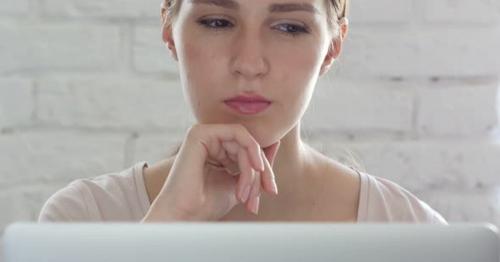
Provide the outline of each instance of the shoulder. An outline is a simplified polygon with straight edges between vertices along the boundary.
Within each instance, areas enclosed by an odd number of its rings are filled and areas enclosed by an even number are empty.
[[[78,179],[65,187],[59,190],[51,196],[44,204],[40,212],[38,219],[39,222],[46,222],[69,221],[85,220],[89,217],[88,210]]]
[[[436,211],[409,191],[396,183],[387,179],[371,175],[364,172],[359,172],[361,179],[360,202],[358,219],[362,222],[391,222],[416,223],[447,224],[446,220]]]
[[[104,174],[96,177],[75,180],[52,195],[45,203],[42,208],[38,218],[39,222],[89,221],[116,220],[130,219],[143,212],[146,204],[144,197],[144,182],[141,178],[142,174],[142,167],[147,166],[147,162],[140,162],[129,168],[120,172]],[[142,188],[141,193],[137,190]]]

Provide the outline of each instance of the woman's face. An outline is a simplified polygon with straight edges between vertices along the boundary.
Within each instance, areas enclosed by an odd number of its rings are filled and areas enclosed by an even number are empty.
[[[164,40],[173,42],[171,49],[179,64],[180,75],[185,95],[199,123],[242,123],[263,147],[271,144],[280,139],[297,124],[307,107],[319,76],[332,60],[328,58],[332,37],[327,21],[325,0],[183,0],[178,14],[173,24],[173,30],[164,30]],[[229,107],[224,101],[239,95],[261,95],[272,102],[266,109],[256,114],[243,114]]]

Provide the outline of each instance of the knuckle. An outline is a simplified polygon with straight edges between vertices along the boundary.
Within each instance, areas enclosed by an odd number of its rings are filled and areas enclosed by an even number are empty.
[[[235,128],[239,133],[244,135],[245,139],[246,138],[248,139],[246,141],[250,142],[249,146],[252,146],[256,148],[259,148],[259,144],[258,143],[245,126],[242,124],[236,123],[238,124],[234,124]]]
[[[248,132],[246,128],[244,127],[245,126],[239,123],[235,123],[237,124],[233,124],[234,129],[239,133],[248,134]]]
[[[187,137],[190,138],[197,138],[201,135],[203,127],[202,124],[195,124],[188,128],[187,133]]]

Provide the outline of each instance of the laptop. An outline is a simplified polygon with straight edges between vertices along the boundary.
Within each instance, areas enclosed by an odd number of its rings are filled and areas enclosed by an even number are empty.
[[[107,223],[93,224],[63,223],[21,223],[11,224],[5,231],[4,239],[6,262],[110,262],[158,262],[173,261],[192,262],[197,261],[212,262],[229,261],[233,262],[282,261],[326,261],[359,262],[363,261],[382,262],[394,262],[398,261],[411,262],[499,262],[499,252],[500,244],[498,230],[491,224],[453,224],[448,226],[424,224],[346,224],[324,223],[276,223],[234,222],[214,223],[177,222],[158,224]]]

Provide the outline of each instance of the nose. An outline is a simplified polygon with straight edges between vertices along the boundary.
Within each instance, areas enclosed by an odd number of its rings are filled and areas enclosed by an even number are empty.
[[[259,34],[251,31],[242,29],[240,33],[235,38],[232,52],[231,67],[231,72],[248,80],[250,80],[261,77],[267,73],[269,69],[269,64],[264,54],[264,43]]]

